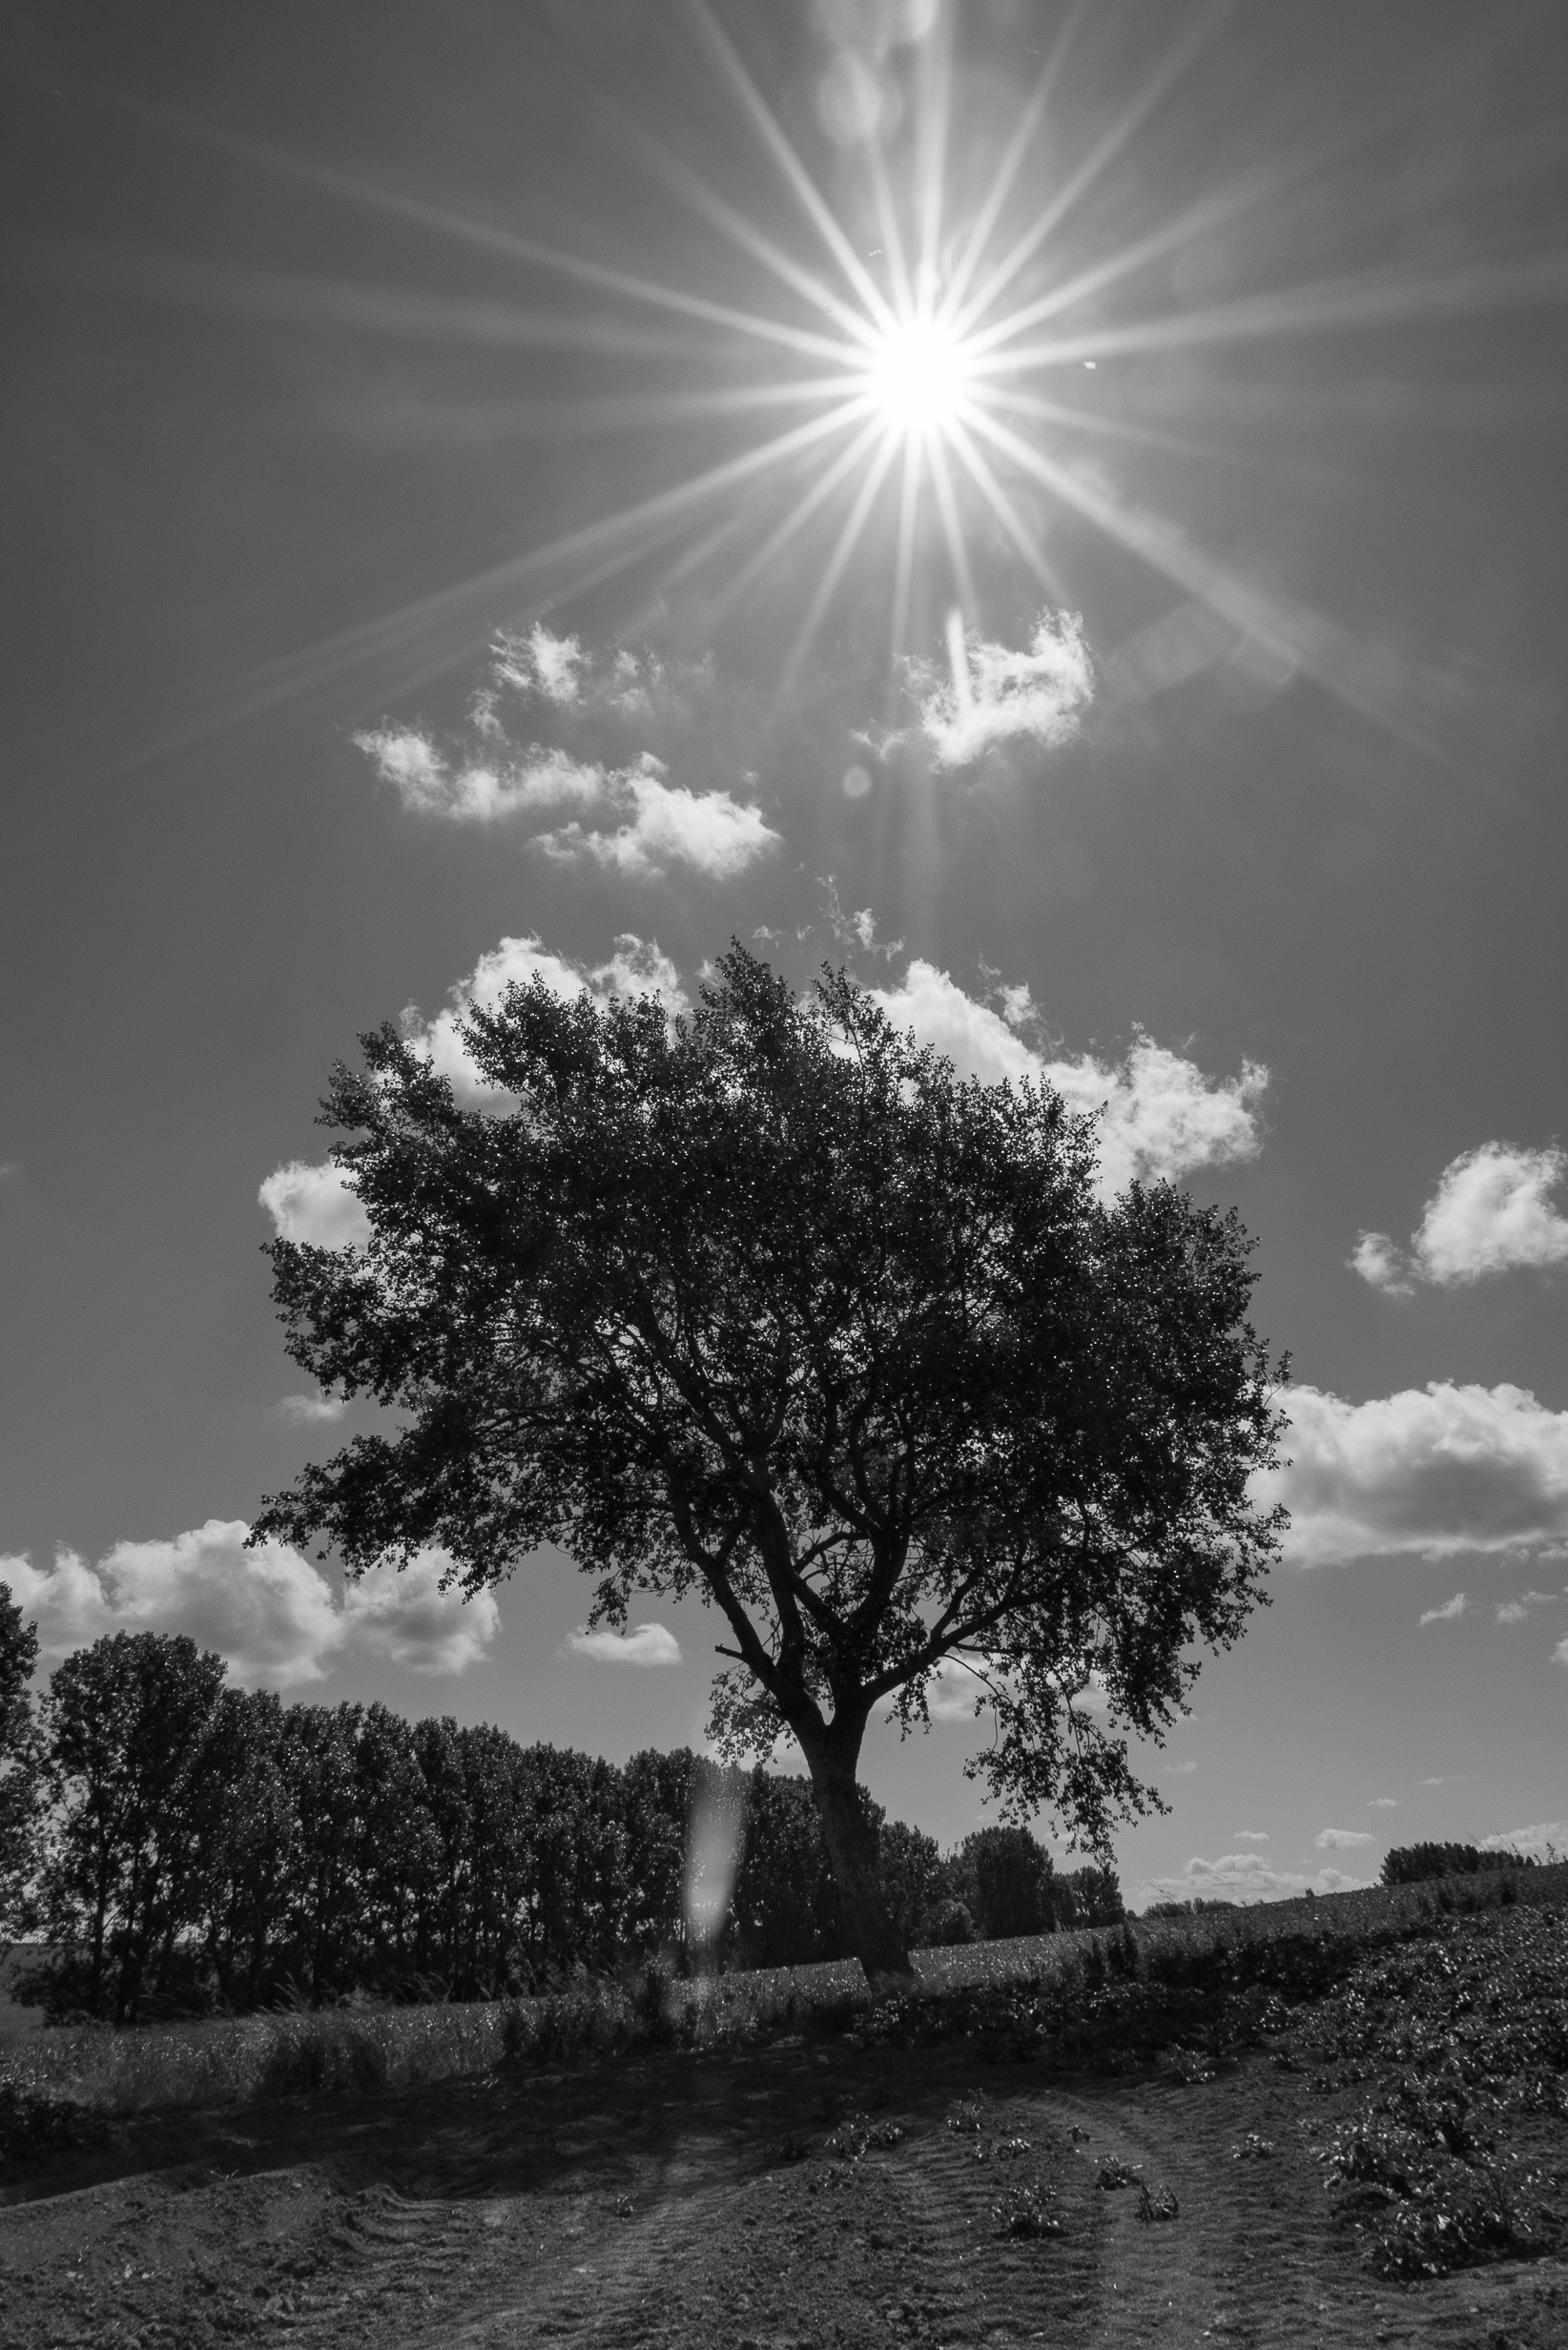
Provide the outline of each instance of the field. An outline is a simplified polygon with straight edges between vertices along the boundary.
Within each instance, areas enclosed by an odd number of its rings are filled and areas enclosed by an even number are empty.
[[[1568,2338],[1568,2137],[1559,2092],[1568,2062],[1567,1869],[1500,1886],[1413,1889],[927,1957],[919,1997],[872,2003],[851,1974],[667,1990],[663,2013],[626,1988],[510,2023],[492,2010],[300,2018],[135,2035],[36,2034],[10,2047],[12,2156],[0,2175],[0,2297],[7,2350],[70,2344],[200,2345],[241,2339],[306,2344],[818,2345],[1063,2342],[1446,2343],[1558,2350]],[[249,2102],[216,2100],[220,2063],[197,2056],[201,2033],[251,2065]],[[361,2084],[300,2093],[278,2054],[295,2032],[293,2066]]]

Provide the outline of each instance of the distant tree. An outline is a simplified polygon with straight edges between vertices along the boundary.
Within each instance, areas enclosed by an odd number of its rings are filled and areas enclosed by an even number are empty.
[[[226,1667],[186,1637],[147,1633],[107,1635],[56,1667],[41,1711],[59,1804],[45,1883],[47,1926],[78,1962],[83,2003],[91,2014],[112,2013],[114,2022],[137,2021],[146,1994],[166,1989],[180,1939],[202,1916],[202,1852],[209,1844],[221,1784],[210,1756]]]
[[[1095,1126],[1042,1085],[979,1084],[903,1035],[847,976],[827,975],[807,1003],[737,946],[722,959],[695,1015],[670,1025],[658,1001],[561,1001],[538,980],[470,1015],[463,1035],[490,1097],[469,1107],[409,1037],[391,1025],[363,1038],[364,1072],[338,1067],[325,1109],[340,1164],[369,1217],[369,1244],[337,1250],[274,1242],[275,1291],[294,1358],[334,1394],[369,1393],[405,1417],[401,1434],[365,1434],[267,1505],[252,1538],[325,1539],[355,1573],[441,1543],[473,1592],[505,1577],[545,1543],[561,1544],[597,1582],[594,1619],[620,1624],[636,1594],[701,1594],[727,1627],[712,1725],[732,1753],[763,1753],[787,1729],[806,1757],[849,1940],[872,1970],[908,1965],[879,1878],[877,1831],[856,1783],[862,1735],[875,1709],[922,1723],[931,1677],[956,1656],[980,1672],[998,1734],[972,1765],[1020,1816],[1048,1807],[1089,1840],[1160,1799],[1131,1772],[1126,1732],[1158,1739],[1185,1700],[1194,1641],[1229,1645],[1258,1599],[1279,1529],[1249,1501],[1248,1475],[1274,1457],[1279,1424],[1265,1354],[1244,1318],[1252,1282],[1240,1226],[1161,1184],[1098,1197]],[[1093,1676],[1110,1699],[1109,1724],[1074,1703]]]
[[[1053,1921],[1049,1887],[1053,1868],[1049,1857],[1026,1826],[993,1825],[975,1832],[961,1845],[950,1881],[969,1907],[983,1939],[992,1940],[1037,1934],[1049,1929]]]
[[[44,1782],[42,1742],[31,1687],[38,1648],[36,1626],[24,1622],[21,1608],[13,1601],[10,1586],[0,1580],[0,1948],[32,1924],[32,1887],[39,1857],[38,1845]]]
[[[1090,1865],[1056,1874],[1051,1887],[1054,1924],[1063,1931],[1122,1923],[1126,1914],[1116,1871],[1108,1866]]]
[[[897,1931],[908,1948],[934,1942],[945,1895],[942,1863],[934,1838],[900,1821],[883,1823],[879,1840],[879,1866],[883,1888]]]

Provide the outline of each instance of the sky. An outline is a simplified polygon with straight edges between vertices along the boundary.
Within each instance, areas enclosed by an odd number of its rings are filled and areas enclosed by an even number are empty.
[[[0,1573],[39,1623],[47,1662],[107,1629],[185,1630],[291,1699],[382,1699],[609,1755],[702,1740],[715,1626],[695,1602],[649,1607],[627,1640],[584,1633],[588,1586],[550,1554],[475,1604],[441,1594],[439,1558],[351,1589],[294,1552],[240,1547],[262,1497],[368,1422],[305,1389],[282,1350],[260,1245],[274,1232],[349,1242],[356,1225],[313,1120],[332,1062],[391,1017],[471,1093],[457,1022],[515,977],[688,1003],[732,937],[806,986],[840,962],[973,1074],[1044,1077],[1103,1118],[1102,1185],[1164,1175],[1239,1211],[1257,1240],[1256,1325],[1291,1361],[1288,1543],[1267,1613],[1197,1680],[1191,1715],[1144,1764],[1170,1809],[1117,1838],[1130,1894],[1253,1898],[1373,1880],[1388,1846],[1432,1837],[1568,1843],[1568,1233],[1562,488],[1568,394],[1568,23],[1551,5],[1161,0],[571,0],[528,7],[24,5],[13,12],[0,136],[6,752],[0,945],[10,1014],[0,1115]],[[950,1684],[922,1741],[874,1728],[864,1768],[877,1799],[950,1844],[988,1817],[961,1765],[987,1729]]]

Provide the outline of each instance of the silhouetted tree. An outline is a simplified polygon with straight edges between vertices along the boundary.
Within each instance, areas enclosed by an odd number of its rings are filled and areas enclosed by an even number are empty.
[[[268,1504],[253,1538],[326,1539],[352,1573],[442,1543],[470,1591],[500,1581],[548,1541],[597,1578],[595,1618],[619,1624],[637,1593],[701,1594],[726,1624],[713,1725],[732,1753],[764,1753],[786,1728],[805,1753],[850,1942],[873,1970],[908,1964],[878,1877],[877,1838],[856,1781],[863,1733],[875,1707],[922,1721],[929,1680],[949,1656],[967,1656],[987,1675],[998,1735],[972,1765],[1023,1816],[1047,1806],[1093,1841],[1114,1817],[1159,1805],[1131,1771],[1125,1731],[1157,1738],[1184,1701],[1194,1640],[1228,1645],[1256,1603],[1278,1527],[1249,1502],[1248,1477],[1273,1457],[1278,1427],[1265,1355],[1244,1318],[1252,1282],[1240,1226],[1160,1184],[1097,1196],[1095,1127],[1044,1086],[975,1083],[903,1035],[847,976],[826,976],[807,1003],[737,945],[722,959],[695,1015],[671,1024],[658,1001],[561,1001],[539,979],[471,1014],[462,1033],[489,1097],[468,1106],[414,1041],[392,1024],[363,1038],[364,1072],[338,1067],[324,1114],[372,1233],[363,1248],[270,1244],[291,1355],[334,1394],[368,1393],[405,1415],[400,1435],[365,1434]],[[1093,1674],[1110,1698],[1108,1723],[1071,1702]]]

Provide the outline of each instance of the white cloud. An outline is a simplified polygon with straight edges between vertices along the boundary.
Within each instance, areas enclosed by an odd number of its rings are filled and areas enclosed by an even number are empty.
[[[1449,1601],[1436,1605],[1422,1613],[1418,1619],[1419,1626],[1423,1627],[1431,1623],[1456,1620],[1466,1613],[1466,1594],[1459,1590]]]
[[[1356,1405],[1307,1385],[1288,1393],[1289,1465],[1256,1477],[1253,1492],[1265,1503],[1283,1500],[1292,1515],[1287,1553],[1297,1563],[1314,1565],[1375,1556],[1553,1551],[1568,1540],[1568,1412],[1547,1410],[1527,1389],[1435,1383]]]
[[[1402,1807],[1400,1800],[1384,1797],[1370,1800],[1366,1807],[1382,1810],[1386,1810]]]
[[[41,1658],[50,1664],[105,1634],[144,1631],[187,1634],[201,1647],[223,1655],[237,1682],[287,1686],[320,1681],[339,1663],[362,1656],[382,1657],[416,1671],[457,1672],[477,1659],[500,1627],[494,1594],[485,1591],[467,1603],[436,1588],[446,1561],[437,1550],[422,1553],[402,1577],[382,1570],[348,1587],[340,1603],[314,1566],[293,1546],[272,1542],[248,1551],[246,1522],[213,1520],[170,1540],[118,1543],[94,1563],[62,1547],[49,1568],[34,1568],[28,1556],[0,1560],[0,1575],[39,1630]]]
[[[606,794],[608,780],[602,768],[574,759],[562,751],[534,746],[516,759],[505,762],[482,759],[449,763],[427,736],[415,728],[385,728],[359,732],[352,739],[373,761],[381,777],[397,791],[405,809],[462,822],[485,823],[569,805],[590,806]]]
[[[1405,1260],[1388,1234],[1368,1230],[1360,1234],[1348,1264],[1370,1285],[1390,1294],[1406,1295],[1412,1293],[1413,1285],[1406,1274]]]
[[[1375,1841],[1371,1833],[1326,1826],[1313,1840],[1316,1848],[1321,1851],[1356,1849],[1371,1845]]]
[[[665,1625],[650,1620],[623,1634],[608,1628],[590,1630],[583,1626],[568,1635],[566,1645],[571,1653],[602,1661],[639,1667],[673,1666],[682,1663],[682,1654],[674,1635]]]
[[[332,1423],[341,1418],[348,1408],[342,1399],[319,1393],[315,1395],[292,1394],[281,1399],[278,1406],[279,1414],[293,1425],[307,1426]]]
[[[973,634],[953,644],[952,673],[944,680],[930,663],[909,664],[908,676],[918,699],[918,726],[940,768],[969,766],[988,752],[1009,741],[1028,741],[1047,750],[1063,744],[1077,732],[1093,693],[1093,669],[1076,614],[1042,613],[1027,649],[1019,651]]]
[[[1248,1061],[1237,1078],[1211,1082],[1193,1062],[1139,1035],[1124,1062],[1106,1064],[1090,1056],[1047,1061],[1028,1044],[1004,1015],[966,995],[946,971],[916,958],[896,988],[870,992],[892,1020],[950,1058],[960,1073],[990,1082],[1029,1077],[1052,1085],[1075,1110],[1101,1114],[1101,1188],[1111,1195],[1134,1180],[1175,1179],[1198,1166],[1254,1156],[1262,1144],[1257,1107],[1268,1082],[1268,1070]],[[1022,1018],[1021,990],[1002,990],[1012,1019]]]
[[[1171,1775],[1190,1775],[1196,1773],[1199,1767],[1196,1760],[1188,1759],[1178,1763],[1170,1764],[1169,1769]]]
[[[495,1101],[505,1098],[481,1081],[464,1048],[460,1028],[476,1009],[494,1009],[512,984],[525,986],[537,978],[563,1000],[571,1000],[587,990],[600,1001],[651,993],[660,999],[671,1018],[690,1004],[673,962],[656,944],[629,932],[616,938],[613,955],[603,964],[587,968],[546,950],[537,936],[506,937],[480,959],[473,972],[452,988],[447,1007],[426,1023],[412,1007],[404,1015],[405,1033],[428,1055],[436,1070],[450,1080],[460,1096]]]
[[[562,707],[579,701],[586,656],[576,636],[556,637],[540,622],[526,635],[502,633],[492,648],[494,673],[498,682]]]
[[[1366,1882],[1329,1866],[1311,1876],[1276,1869],[1258,1852],[1238,1852],[1210,1861],[1200,1857],[1190,1859],[1181,1876],[1149,1880],[1135,1888],[1135,1899],[1145,1902],[1162,1899],[1225,1900],[1244,1904],[1298,1897],[1310,1890],[1324,1893],[1360,1888]]]
[[[361,1204],[338,1168],[329,1163],[312,1165],[294,1160],[278,1168],[259,1186],[258,1200],[272,1217],[279,1238],[327,1248],[365,1245],[370,1237],[369,1220]]]
[[[560,860],[589,856],[631,879],[657,876],[670,861],[686,863],[715,878],[731,878],[782,841],[755,808],[738,802],[724,789],[702,794],[665,782],[659,762],[647,755],[640,767],[609,778],[615,801],[629,818],[612,832],[589,830],[577,822],[536,837],[535,846]]]
[[[1497,1605],[1496,1613],[1497,1623],[1511,1625],[1525,1621],[1539,1607],[1558,1604],[1560,1595],[1554,1593],[1542,1593],[1532,1590],[1519,1595],[1514,1599]]]
[[[1384,1233],[1364,1233],[1350,1262],[1372,1285],[1396,1292],[1408,1291],[1414,1280],[1449,1287],[1518,1268],[1543,1268],[1568,1261],[1568,1219],[1556,1212],[1550,1196],[1568,1171],[1568,1154],[1556,1147],[1530,1150],[1490,1141],[1454,1160],[1443,1172],[1405,1258]]]
[[[1549,1821],[1528,1824],[1481,1839],[1479,1849],[1487,1851],[1511,1850],[1541,1860],[1548,1859],[1549,1849],[1560,1856],[1568,1855],[1568,1821]]]
[[[1265,1831],[1239,1830],[1233,1832],[1237,1841],[1254,1844],[1261,1844],[1270,1841],[1269,1833]]]

